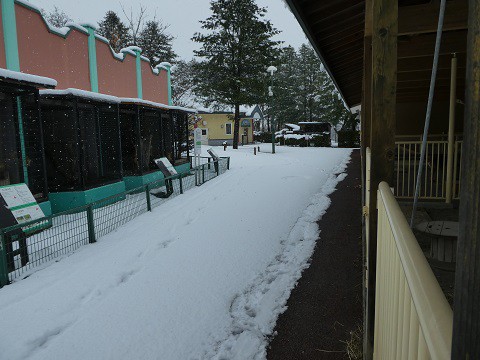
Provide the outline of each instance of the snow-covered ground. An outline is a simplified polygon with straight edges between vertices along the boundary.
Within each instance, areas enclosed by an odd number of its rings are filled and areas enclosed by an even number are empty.
[[[21,280],[0,290],[0,359],[19,359],[103,359],[261,359],[265,357],[266,337],[272,333],[278,315],[283,312],[290,292],[306,266],[318,236],[317,221],[329,206],[328,196],[345,176],[343,172],[350,157],[350,149],[276,147],[277,155],[268,154],[271,146],[264,144],[260,153],[254,157],[252,146],[246,146],[237,151],[216,149],[219,154],[231,156],[231,171],[168,202],[130,222],[92,245],[88,245]]]

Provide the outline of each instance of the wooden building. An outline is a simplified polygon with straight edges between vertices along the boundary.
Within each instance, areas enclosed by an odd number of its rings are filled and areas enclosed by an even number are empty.
[[[361,106],[364,207],[365,315],[364,330],[365,334],[364,357],[380,359],[400,358],[447,359],[480,358],[479,333],[480,311],[476,302],[479,295],[480,257],[477,241],[480,235],[480,167],[478,163],[480,156],[480,119],[479,114],[480,92],[480,0],[329,0],[325,1],[301,0],[287,0],[288,4],[320,57],[348,107]],[[421,201],[444,202],[460,208],[454,304],[450,306],[420,247],[398,202],[414,200],[417,182]],[[417,178],[421,153],[425,155],[421,178]],[[426,118],[432,119],[429,127],[424,133]],[[422,152],[422,140],[427,140]]]

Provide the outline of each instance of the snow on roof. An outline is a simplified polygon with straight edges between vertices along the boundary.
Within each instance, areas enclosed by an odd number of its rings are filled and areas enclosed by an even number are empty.
[[[89,22],[82,22],[81,25],[85,27],[92,28],[94,30],[98,29],[97,28],[97,25],[93,23]]]
[[[162,64],[159,64],[155,66],[155,71],[156,69],[158,73],[159,72],[161,68],[162,69],[166,71],[170,70],[167,68],[169,67],[167,67],[163,65],[161,65],[165,63],[160,63]]]
[[[16,80],[15,81],[38,85],[41,87],[53,87],[57,86],[57,81],[53,79],[45,77],[19,72],[14,71],[0,68],[0,79]]]
[[[143,56],[140,56],[141,59],[145,61],[150,62],[150,59],[142,55]]]
[[[120,103],[120,99],[118,97],[99,93],[78,89],[69,88],[64,90],[40,90],[40,95],[45,96],[65,96],[69,95],[83,98],[95,101],[102,102],[116,103]]]
[[[65,27],[70,28],[74,28],[78,30],[87,34],[89,33],[88,30],[88,29],[81,25],[74,22],[67,22],[65,25]]]
[[[300,130],[300,126],[299,126],[296,124],[294,124],[286,123],[285,126],[289,127],[293,130]]]
[[[109,40],[106,38],[96,33],[93,35],[95,35],[95,39],[96,38],[108,44],[109,44]],[[123,59],[123,54],[120,54],[122,57]]]
[[[171,68],[173,66],[168,62],[161,62],[159,65],[162,67],[167,69],[167,70]]]
[[[136,56],[136,53],[139,52],[140,52],[141,54],[142,50],[140,47],[134,46],[128,46],[130,47],[123,48],[119,51],[122,53],[129,53],[135,56]]]
[[[28,7],[37,11],[41,13],[41,8],[25,0],[16,0],[16,2],[20,4]]]
[[[168,105],[147,100],[136,98],[121,98],[119,99],[121,103],[130,103],[140,105],[144,105],[159,108],[171,110],[178,110],[188,112],[195,113],[199,112],[196,109],[181,107],[180,106]]]

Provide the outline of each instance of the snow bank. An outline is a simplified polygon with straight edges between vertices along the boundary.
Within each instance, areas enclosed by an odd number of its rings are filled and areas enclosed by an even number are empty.
[[[264,144],[257,156],[253,155],[253,147],[246,146],[225,152],[221,147],[215,149],[219,154],[231,156],[231,171],[137,218],[114,232],[37,272],[0,290],[0,341],[1,357],[9,360],[24,359],[259,359],[265,358],[265,347],[278,315],[285,310],[285,304],[291,290],[306,267],[319,233],[316,222],[329,206],[328,196],[345,176],[343,172],[351,151],[344,149],[277,147],[276,156],[267,153],[270,144]]]

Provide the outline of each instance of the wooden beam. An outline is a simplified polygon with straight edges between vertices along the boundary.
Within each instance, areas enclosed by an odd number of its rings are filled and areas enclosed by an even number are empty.
[[[480,294],[480,16],[480,0],[469,0],[468,50],[467,55],[466,88],[464,130],[464,139],[462,153],[462,169],[460,199],[459,228],[455,285],[453,338],[452,349],[452,359],[480,359],[480,308],[479,304]]]
[[[439,2],[433,0],[432,2],[425,4],[401,7],[399,9],[399,35],[430,33],[436,33],[439,13]],[[468,1],[466,0],[447,1],[443,26],[443,31],[449,31],[454,30],[467,29],[468,7]]]
[[[312,16],[316,15],[320,13],[327,14],[333,14],[340,11],[344,8],[353,6],[359,2],[361,2],[364,0],[331,0],[329,1],[314,1],[306,2],[304,6],[304,10],[306,14]]]
[[[366,0],[365,5],[364,49],[363,66],[363,73],[361,107],[361,143],[362,165],[362,206],[370,206],[365,203],[366,155],[366,148],[370,147],[370,143],[372,104],[372,15],[372,5],[373,0]],[[373,350],[372,345],[369,340],[369,336],[373,329],[370,329],[368,320],[371,315],[368,311],[368,301],[367,270],[362,275],[363,282],[362,295],[364,313],[363,324],[364,331],[363,338],[363,352],[366,360],[373,358]],[[364,222],[361,242],[363,242],[362,269],[368,269],[368,241]],[[367,216],[364,221],[369,221]]]
[[[372,15],[372,109],[371,134],[371,182],[370,203],[368,207],[370,236],[368,250],[368,274],[367,307],[368,318],[367,322],[368,340],[372,346],[374,342],[374,331],[376,268],[377,224],[376,202],[377,200],[376,191],[380,182],[385,181],[393,185],[395,142],[396,114],[396,83],[397,61],[398,11],[398,0],[373,0]]]
[[[432,68],[433,60],[433,55],[430,57],[408,58],[398,59],[398,73],[405,72],[426,71],[426,70],[431,72]],[[444,54],[439,57],[438,70],[445,69],[449,70],[451,66],[451,54]],[[457,53],[458,69],[465,69],[466,65],[466,54],[462,53]],[[465,72],[459,71],[459,75]]]
[[[355,1],[350,0],[345,2],[345,3],[335,7],[329,7],[328,11],[324,11],[320,13],[312,14],[309,18],[312,24],[312,25],[320,27],[327,24],[334,22],[340,18],[349,18],[353,15],[363,12],[365,7],[364,1],[354,0]]]
[[[435,45],[436,34],[421,34],[423,35],[409,36],[403,36],[398,38],[398,59],[413,57],[433,56]],[[443,32],[440,50],[440,54],[464,53],[466,49],[467,31],[454,31],[450,32]]]

